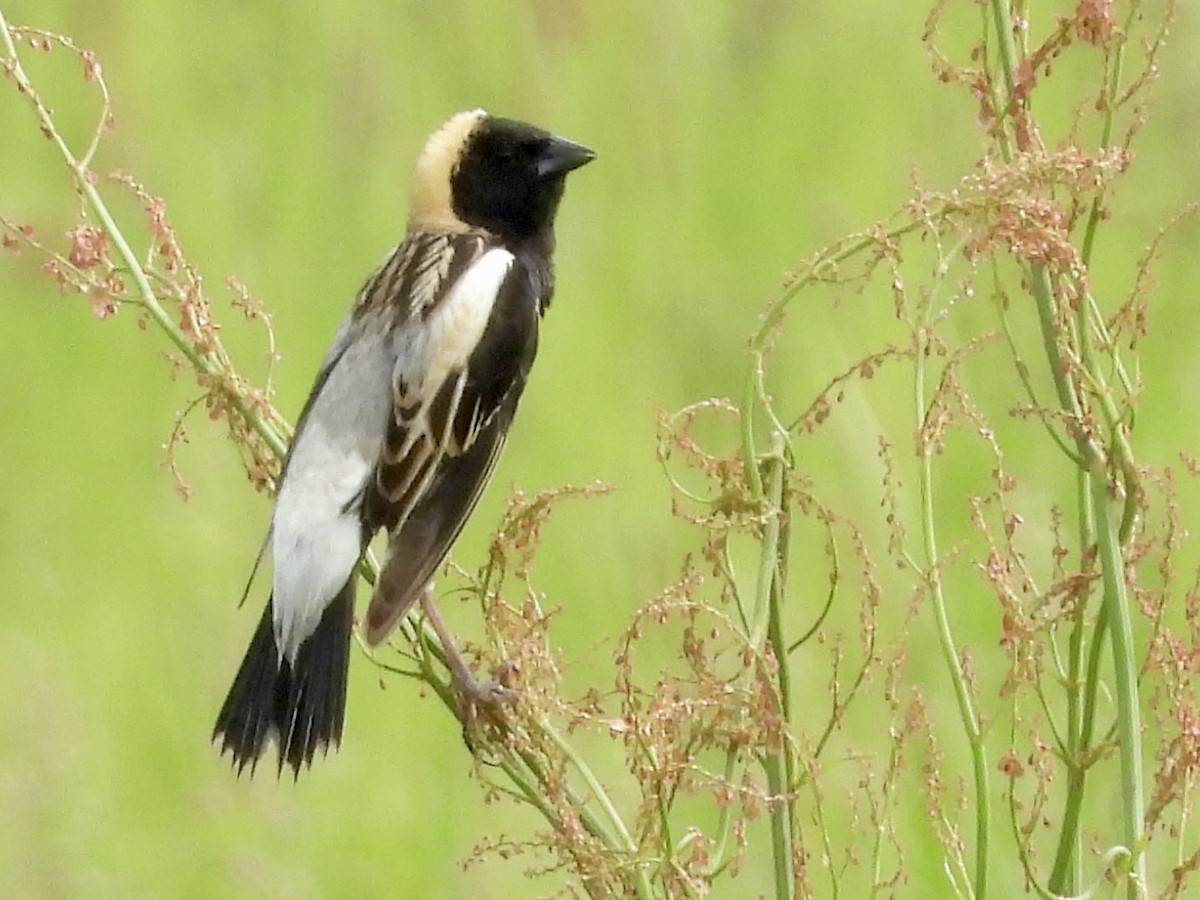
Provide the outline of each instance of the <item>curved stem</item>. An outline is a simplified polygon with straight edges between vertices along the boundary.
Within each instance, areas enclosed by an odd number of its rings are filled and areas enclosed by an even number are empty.
[[[224,366],[224,349],[213,351],[222,359],[214,360],[211,355],[198,352],[191,341],[174,322],[160,303],[145,271],[88,175],[84,163],[76,158],[55,126],[52,113],[42,102],[21,65],[8,23],[0,10],[0,41],[11,62],[11,72],[20,93],[28,99],[34,110],[41,131],[50,139],[70,170],[76,189],[81,193],[116,249],[118,255],[136,285],[140,302],[158,327],[184,356],[197,373],[205,375],[219,375]],[[287,453],[287,442],[244,396],[235,391],[228,391],[228,398],[241,418],[258,434],[281,460]],[[88,156],[94,151],[89,147]]]
[[[954,692],[961,722],[967,738],[971,754],[976,816],[976,838],[973,895],[976,900],[985,900],[987,892],[989,845],[990,841],[990,794],[987,755],[979,719],[955,645],[940,574],[934,510],[934,497],[931,449],[923,443],[920,447],[920,470],[919,474],[923,549],[925,558],[924,577],[930,591],[939,645]],[[927,339],[924,328],[918,328],[916,353],[914,403],[918,430],[924,424],[926,407],[925,382],[926,377]]]

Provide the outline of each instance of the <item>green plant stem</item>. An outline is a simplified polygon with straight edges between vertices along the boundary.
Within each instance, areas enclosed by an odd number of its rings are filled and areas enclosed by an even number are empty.
[[[1118,704],[1118,734],[1122,775],[1122,816],[1124,839],[1133,859],[1127,889],[1130,900],[1140,897],[1145,881],[1145,858],[1139,851],[1143,810],[1140,711],[1138,703],[1135,659],[1118,529],[1113,522],[1112,503],[1105,473],[1108,456],[1085,427],[1076,387],[1066,368],[1058,347],[1058,329],[1051,286],[1045,268],[1035,264],[1030,266],[1030,282],[1038,309],[1047,361],[1063,408],[1071,417],[1080,456],[1084,462],[1083,476],[1091,501],[1091,510],[1080,509],[1081,518],[1092,517],[1099,547],[1104,593],[1103,606],[1111,629]],[[1127,501],[1136,489],[1136,474],[1132,470],[1132,451],[1124,434],[1120,416],[1094,354],[1089,331],[1085,329],[1073,336],[1081,345],[1080,355],[1101,407],[1112,442],[1112,451],[1124,468]],[[1068,794],[1068,813],[1077,823],[1079,811],[1070,809],[1083,798]],[[1068,785],[1082,790],[1083,780],[1081,776]],[[1065,876],[1065,860],[1054,869]],[[1060,843],[1059,860],[1068,851]]]
[[[776,552],[775,577],[770,589],[768,631],[767,637],[777,666],[777,712],[784,724],[781,744],[777,752],[768,751],[764,762],[770,795],[777,801],[770,807],[773,863],[777,899],[788,900],[794,899],[795,877],[792,841],[794,814],[794,792],[796,787],[792,751],[787,739],[790,734],[790,679],[786,640],[783,632],[781,607],[786,593],[788,549],[790,541],[789,520],[782,509],[787,493],[785,466],[780,459],[778,467],[783,473],[780,477],[779,496],[781,522]]]
[[[576,812],[585,829],[612,850],[635,857],[638,849],[610,798],[590,768],[561,734],[548,720],[542,719],[537,724],[540,730],[579,773],[592,797],[604,815],[598,816],[584,798],[567,785],[563,788],[566,801]],[[549,783],[548,777],[534,756],[526,751],[502,745],[499,749],[498,765],[516,786],[518,795],[537,809],[555,831],[564,831],[564,821],[558,811],[547,801],[544,790]],[[422,656],[421,663],[423,677],[447,708],[456,710],[457,699],[449,682],[438,677],[431,667],[432,656],[445,663],[444,652],[432,633],[425,629],[419,634],[414,634],[414,640],[422,640],[430,654]],[[654,894],[647,872],[639,865],[633,874],[636,896],[642,900],[652,900]]]
[[[764,485],[758,466],[760,461],[756,442],[753,410],[766,395],[764,383],[763,359],[769,339],[783,319],[790,304],[802,290],[818,281],[823,273],[829,271],[883,240],[890,241],[924,227],[924,221],[910,221],[879,234],[863,234],[835,249],[831,248],[808,264],[804,274],[793,281],[767,305],[760,318],[760,323],[750,342],[750,364],[747,369],[741,403],[741,433],[743,462],[751,500],[762,503],[764,496]],[[766,408],[767,417],[777,422],[774,412]],[[781,439],[787,441],[786,431]]]
[[[1140,709],[1137,691],[1136,665],[1118,530],[1113,521],[1112,502],[1105,473],[1107,456],[1085,429],[1075,386],[1069,377],[1058,349],[1058,332],[1049,278],[1041,266],[1030,266],[1031,283],[1042,329],[1043,343],[1061,403],[1073,419],[1078,450],[1085,463],[1083,474],[1091,501],[1090,512],[1081,508],[1080,516],[1093,518],[1099,551],[1104,593],[1103,608],[1111,631],[1117,692],[1119,753],[1121,761],[1123,833],[1132,861],[1127,890],[1130,900],[1137,900],[1145,883],[1145,857],[1140,851],[1143,808]],[[1113,444],[1113,451],[1127,469],[1126,496],[1137,489],[1131,469],[1132,452],[1123,434],[1119,415],[1090,346],[1090,333],[1086,330],[1074,336],[1082,345],[1081,356],[1093,385],[1099,389],[1099,400]],[[1067,820],[1078,822],[1078,810],[1071,808],[1082,802],[1082,795],[1068,794]],[[1060,844],[1055,870],[1065,878],[1065,854],[1069,851]],[[1084,781],[1081,775],[1068,784],[1082,792]]]
[[[1055,301],[1047,271],[1035,263],[1029,267],[1030,283],[1041,323],[1043,344],[1061,405],[1070,416],[1091,501],[1091,510],[1081,509],[1080,516],[1093,518],[1098,544],[1104,590],[1103,606],[1111,629],[1118,705],[1118,736],[1122,776],[1122,818],[1124,838],[1133,859],[1127,889],[1130,900],[1140,897],[1145,881],[1145,859],[1140,850],[1143,809],[1140,710],[1137,692],[1136,667],[1119,532],[1113,521],[1112,504],[1106,474],[1108,456],[1085,425],[1076,386],[1059,351]],[[1090,330],[1084,329],[1073,336],[1080,345],[1079,354],[1100,406],[1111,441],[1111,450],[1125,473],[1126,508],[1137,488],[1132,454],[1119,413],[1091,345]],[[1068,808],[1082,799],[1068,795]],[[1073,786],[1082,789],[1083,779],[1078,777]],[[1128,515],[1122,516],[1122,529],[1127,528]]]
[[[782,507],[782,499],[785,462],[781,452],[782,438],[777,434],[773,439],[772,453],[765,460],[762,467],[767,471],[764,511],[766,519],[764,524],[749,641],[752,648],[761,648],[768,632],[771,612],[771,595],[777,579],[781,524],[785,512]]]
[[[1013,357],[1016,369],[1032,408],[1039,409],[1040,405],[1033,385],[1028,366],[1021,357],[1020,351],[1007,314],[1006,298],[998,296],[996,304],[1006,342]],[[1067,458],[1078,464],[1083,463],[1055,428],[1050,419],[1043,413],[1040,418],[1047,433]],[[993,262],[993,274],[998,285],[1000,279]]]
[[[1141,852],[1143,841],[1142,827],[1144,810],[1140,706],[1137,685],[1137,664],[1134,649],[1131,619],[1125,581],[1125,570],[1108,485],[1102,477],[1093,478],[1092,492],[1103,581],[1104,602],[1110,627],[1117,703],[1117,724],[1123,801],[1122,816],[1125,844],[1133,857],[1127,893],[1132,900],[1143,896],[1146,883],[1145,854]]]
[[[791,849],[791,803],[785,765],[780,758],[786,756],[786,747],[782,754],[768,753],[763,762],[767,777],[767,784],[770,795],[778,800],[770,804],[771,832],[775,897],[779,900],[793,900],[795,882]]]
[[[1015,92],[1014,74],[1016,66],[1016,50],[1013,38],[1013,25],[1007,0],[991,0],[991,5],[996,33],[1000,51],[1000,66],[1005,87],[1005,102],[1003,106],[995,104],[997,109],[1003,111],[997,120],[996,134],[998,147],[1005,162],[1012,162],[1012,152],[1007,136],[1003,128],[1003,119],[1007,111],[1008,104],[1014,102]]]
[[[545,789],[550,784],[550,778],[536,757],[529,751],[511,747],[501,747],[497,764],[518,788],[519,795],[536,808],[554,829],[561,832],[565,827],[564,821],[552,804],[546,800]],[[580,822],[589,833],[613,850],[633,856],[637,848],[602,790],[596,798],[604,797],[605,819],[599,818],[584,799],[567,783],[562,787],[564,800],[577,813]],[[635,895],[640,900],[654,900],[655,896],[646,871],[639,866],[633,876]],[[576,763],[579,758],[556,730],[542,724],[543,729],[554,744]],[[593,792],[598,784],[589,770],[585,778]]]
[[[1029,267],[1030,282],[1038,308],[1047,358],[1062,407],[1072,418],[1081,455],[1085,463],[1081,482],[1088,488],[1099,545],[1104,587],[1103,615],[1111,624],[1118,699],[1118,723],[1123,789],[1123,820],[1126,842],[1135,859],[1127,893],[1134,899],[1145,884],[1145,859],[1139,851],[1142,811],[1140,720],[1132,639],[1119,538],[1110,513],[1111,502],[1103,469],[1104,456],[1084,432],[1074,386],[1070,384],[1058,348],[1051,284],[1043,267],[1035,264]],[[1014,77],[1016,59],[1011,18],[1007,0],[991,0],[1008,102],[1015,102]],[[1077,828],[1083,789],[1084,770],[1072,768],[1065,816],[1072,832]],[[1111,138],[1113,100],[1119,83],[1122,56],[1118,51],[1106,86],[1109,103],[1102,139],[1105,146]],[[1065,832],[1059,844],[1054,871],[1056,878],[1068,881],[1075,837]],[[1099,214],[1098,202],[1091,211],[1084,240],[1084,258],[1090,258]],[[1005,161],[1011,160],[1011,149],[1002,128],[997,141]],[[1090,329],[1076,327],[1086,357],[1090,351]],[[1116,443],[1121,441],[1119,420],[1113,423],[1111,406],[1105,410]],[[1079,754],[1085,753],[1089,742],[1083,739],[1083,728],[1090,728],[1090,711],[1081,723]],[[1080,298],[1081,311],[1091,305],[1089,298]],[[1088,372],[1095,377],[1100,372],[1093,362]],[[1101,399],[1111,404],[1110,395]],[[1098,648],[1093,644],[1093,661]],[[1088,513],[1081,507],[1081,518]],[[1078,757],[1071,762],[1082,765]],[[1097,687],[1090,683],[1089,693]],[[1123,456],[1126,463],[1133,457]]]
[[[1076,387],[1059,350],[1059,333],[1052,286],[1045,266],[1035,263],[1029,266],[1028,272],[1031,288],[1036,304],[1044,352],[1051,367],[1051,374],[1059,404],[1069,416],[1069,430],[1078,445],[1078,458],[1087,466],[1087,460],[1096,456],[1095,448],[1087,447],[1087,438],[1082,429],[1082,413],[1078,403]]]
[[[1087,594],[1082,592],[1077,599],[1070,635],[1065,689],[1067,700],[1067,717],[1065,759],[1068,775],[1065,806],[1052,871],[1047,885],[1052,892],[1063,895],[1078,893],[1082,877],[1080,831],[1079,826],[1087,772],[1084,756],[1090,748],[1092,727],[1090,714],[1085,723],[1084,711],[1092,706],[1081,702],[1084,685],[1095,686],[1084,680],[1083,661],[1087,632]],[[1092,507],[1090,475],[1082,468],[1077,468],[1077,503],[1079,510],[1079,547],[1090,547],[1094,541],[1094,512]]]
[[[985,900],[987,893],[990,836],[990,794],[987,755],[979,720],[955,645],[940,574],[934,510],[934,496],[931,448],[923,443],[920,449],[920,487],[922,535],[925,564],[924,576],[930,591],[940,650],[954,690],[960,718],[969,744],[972,761],[976,822],[976,836],[973,897],[977,900]],[[925,379],[928,344],[924,327],[917,330],[914,390],[915,411],[918,430],[924,426],[926,411]]]
[[[733,803],[721,804],[718,825],[716,829],[715,850],[712,856],[712,865],[704,872],[704,876],[710,880],[714,878],[725,869],[729,862],[726,857],[731,829]],[[725,783],[732,784],[738,756],[736,749],[731,748],[726,751],[723,779]]]
[[[753,612],[750,624],[749,645],[757,651],[769,637],[774,619],[779,640],[772,644],[780,674],[780,704],[786,710],[786,676],[787,656],[777,618],[783,593],[781,559],[787,548],[780,543],[785,513],[783,505],[785,472],[787,464],[783,451],[785,436],[777,431],[772,436],[771,450],[762,463],[765,490],[763,509],[766,516],[763,530]],[[763,761],[771,797],[781,798],[770,807],[775,896],[779,900],[791,900],[794,896],[794,873],[792,868],[790,787],[786,760],[788,751],[785,745],[780,753],[767,752]]]
[[[218,360],[197,351],[192,342],[172,320],[158,300],[144,270],[90,179],[84,166],[76,158],[54,125],[52,112],[41,102],[20,62],[8,23],[0,10],[0,38],[13,67],[12,73],[20,92],[27,98],[34,109],[41,130],[52,142],[72,173],[73,181],[113,244],[120,258],[133,279],[142,303],[153,321],[183,355],[198,373],[219,377],[222,368],[229,368],[223,349],[214,352],[220,356]],[[258,433],[280,460],[287,454],[287,442],[261,414],[242,396],[234,391],[228,391],[228,398],[244,421]]]
[[[548,720],[543,719],[538,724],[542,731],[576,769],[580,774],[592,795],[600,806],[612,830],[609,834],[608,841],[616,848],[630,854],[637,853],[637,844],[633,840],[610,798],[594,774],[574,749]]]
[[[1091,642],[1086,673],[1082,678],[1084,693],[1079,719],[1079,729],[1074,751],[1067,760],[1068,780],[1058,846],[1048,887],[1056,894],[1073,896],[1080,893],[1083,875],[1081,862],[1080,825],[1088,771],[1094,761],[1093,742],[1096,702],[1100,684],[1100,666],[1108,624],[1108,607],[1102,604],[1091,633]]]
[[[1119,39],[1110,61],[1110,69],[1106,76],[1105,108],[1099,147],[1103,149],[1110,147],[1114,125],[1114,116],[1122,77],[1125,47],[1125,39]],[[1097,196],[1089,212],[1081,254],[1085,264],[1090,264],[1096,234],[1102,211],[1102,197]],[[1130,4],[1129,14],[1124,24],[1124,34],[1129,34],[1140,10],[1140,2],[1134,2]]]

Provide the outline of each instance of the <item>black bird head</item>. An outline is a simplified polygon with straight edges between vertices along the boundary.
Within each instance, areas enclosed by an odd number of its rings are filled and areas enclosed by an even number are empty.
[[[430,138],[418,161],[409,229],[482,230],[513,243],[548,238],[568,173],[596,157],[591,149],[520,121],[492,116],[479,109],[454,116]]]

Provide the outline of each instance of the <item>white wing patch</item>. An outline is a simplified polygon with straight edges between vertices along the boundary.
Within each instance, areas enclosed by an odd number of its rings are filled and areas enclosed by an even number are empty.
[[[373,471],[384,437],[392,396],[390,350],[387,346],[386,324],[368,314],[355,330],[359,331],[329,374],[296,441],[276,501],[272,523],[271,546],[274,563],[274,625],[280,651],[293,661],[302,641],[314,631],[328,602],[345,584],[360,555],[361,528],[357,509],[346,510]]]
[[[406,461],[406,477],[387,492],[390,500],[402,502],[395,528],[401,527],[431,484],[446,453],[458,454],[465,449],[454,442],[454,424],[467,382],[469,359],[481,340],[499,292],[516,258],[506,250],[494,247],[478,259],[464,273],[424,322],[400,335],[403,345],[397,355],[395,382],[397,399],[406,409],[414,408],[402,446],[385,451],[390,462]],[[449,407],[440,430],[430,419],[429,406],[448,384],[450,391]]]
[[[412,343],[421,345],[416,353],[400,354],[395,371],[396,384],[402,385],[406,394],[419,402],[429,402],[434,398],[449,375],[464,368],[483,334],[500,289],[514,262],[514,255],[503,248],[493,248],[485,253],[465,271],[424,322],[419,324],[420,337]]]

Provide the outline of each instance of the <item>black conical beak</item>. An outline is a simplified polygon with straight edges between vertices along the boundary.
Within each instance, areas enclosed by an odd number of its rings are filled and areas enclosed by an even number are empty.
[[[537,175],[542,178],[565,174],[586,164],[596,157],[596,153],[588,147],[558,136],[551,136],[537,162]]]

